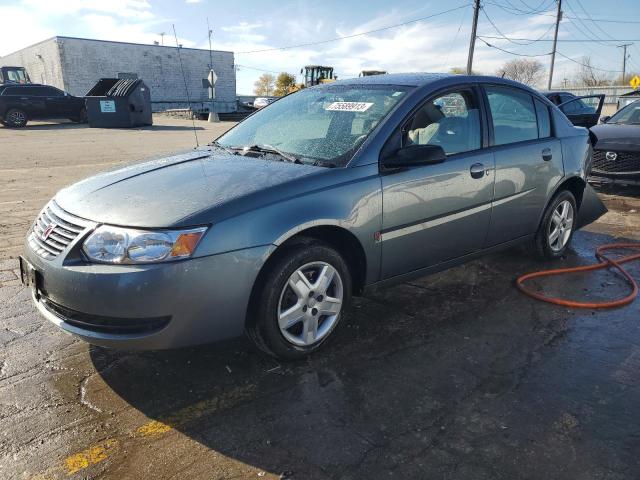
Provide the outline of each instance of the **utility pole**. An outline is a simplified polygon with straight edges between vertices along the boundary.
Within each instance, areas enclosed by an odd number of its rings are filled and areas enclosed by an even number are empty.
[[[480,7],[480,0],[474,0],[474,11],[472,29],[469,48],[468,58],[466,71],[467,75],[472,75],[472,70],[474,51],[476,38],[478,18],[479,14]]]
[[[628,44],[619,45],[618,48],[623,48],[623,54],[622,75],[622,85],[625,85],[626,68],[627,52],[627,47],[633,45],[632,43],[628,43]]]
[[[161,37],[161,44],[163,47],[164,43],[164,39],[163,41],[165,33],[166,32],[160,32],[159,34]]]
[[[557,0],[557,9],[555,29],[554,36],[551,58],[550,69],[548,83],[548,90],[551,90],[552,86],[552,83],[554,67],[556,51],[559,26],[560,22],[562,18],[562,12],[561,8],[562,4],[562,0]]]
[[[217,114],[214,110],[215,88],[215,82],[216,76],[213,67],[212,44],[212,35],[213,31],[210,27],[209,21],[207,16],[208,37],[209,43],[210,69],[208,77],[210,83],[210,87],[209,94],[211,102],[208,118],[208,122],[218,122],[219,118]]]

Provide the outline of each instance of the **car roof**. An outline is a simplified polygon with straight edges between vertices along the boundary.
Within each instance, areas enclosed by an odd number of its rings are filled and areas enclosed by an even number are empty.
[[[316,88],[330,87],[332,85],[394,85],[399,86],[422,87],[437,82],[442,86],[477,83],[478,82],[484,83],[501,84],[507,86],[511,86],[527,90],[530,92],[539,94],[539,92],[528,86],[512,80],[493,76],[451,74],[447,73],[395,73],[393,74],[387,74],[352,78],[339,80],[335,82],[311,87]]]
[[[420,86],[424,86],[434,81],[449,77],[453,77],[455,75],[443,73],[396,73],[392,74],[386,74],[371,76],[359,77],[339,80],[334,83],[343,84],[366,84],[389,85]]]
[[[540,93],[546,96],[550,95],[559,94],[563,94],[572,96],[576,96],[576,95],[570,92],[564,91],[559,91],[555,90],[551,91],[545,90],[541,90]]]

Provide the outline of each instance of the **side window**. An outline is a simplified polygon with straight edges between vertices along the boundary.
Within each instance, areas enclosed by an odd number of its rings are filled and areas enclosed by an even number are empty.
[[[43,87],[42,90],[44,91],[44,95],[46,96],[53,97],[59,97],[64,95],[62,91],[52,87]]]
[[[441,95],[427,101],[405,125],[403,132],[402,145],[409,145],[416,144],[420,145],[429,144],[441,146],[447,155],[474,150],[481,148],[481,131],[480,118],[477,98],[471,90],[462,90],[464,91],[451,92]]]
[[[487,86],[486,90],[494,128],[494,140],[496,145],[501,145],[536,139],[538,138],[538,132],[537,119],[532,96],[525,92],[507,87]]]
[[[537,118],[538,128],[538,134],[539,138],[546,138],[551,136],[551,132],[550,115],[548,107],[544,103],[537,99],[534,99],[535,106]]]
[[[47,96],[46,88],[42,87],[29,87],[24,90],[26,96],[35,97],[42,97]]]

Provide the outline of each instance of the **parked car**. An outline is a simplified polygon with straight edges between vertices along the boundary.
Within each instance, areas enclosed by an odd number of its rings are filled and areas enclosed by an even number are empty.
[[[593,164],[591,172],[593,180],[631,184],[640,184],[640,99],[618,110],[612,117],[603,117],[603,123],[591,128],[594,143]]]
[[[254,100],[253,105],[254,108],[259,108],[257,109],[263,108],[270,104],[274,102],[275,100],[271,98],[259,97]]]
[[[569,92],[555,91],[541,92],[564,113],[574,125],[589,128],[597,124],[599,120],[604,102],[605,94],[600,94],[581,96],[577,96]]]
[[[36,84],[8,84],[0,86],[0,122],[8,127],[20,128],[26,126],[29,120],[40,119],[69,119],[76,122],[85,122],[87,117],[84,99],[70,95],[68,93],[51,86]]]
[[[316,350],[335,332],[354,294],[439,271],[516,244],[527,243],[531,252],[552,260],[565,254],[575,230],[584,223],[582,206],[587,196],[585,165],[591,153],[587,129],[574,127],[558,109],[539,93],[513,81],[491,77],[430,74],[391,74],[345,80],[302,90],[262,109],[235,126],[207,148],[94,176],[58,192],[40,213],[28,233],[20,270],[40,313],[62,329],[96,345],[136,349],[161,349],[210,342],[247,333],[260,349],[281,358],[297,358]]]

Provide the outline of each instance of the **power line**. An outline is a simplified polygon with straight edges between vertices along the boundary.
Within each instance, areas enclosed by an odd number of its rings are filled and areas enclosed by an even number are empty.
[[[291,49],[296,48],[319,45],[352,38],[379,32],[407,25],[439,16],[465,8],[470,4],[466,2],[466,4],[453,8],[434,14],[418,18],[404,22],[375,29],[351,35],[336,37],[320,41],[297,44],[279,47],[270,48],[247,51],[235,52],[238,54],[248,54]]]
[[[492,38],[496,39],[501,38],[515,44],[524,46],[526,45],[530,45],[539,41],[543,41],[543,39],[551,30],[555,26],[552,23],[547,30],[537,39],[526,39],[526,42],[524,43],[519,42],[520,39],[511,38],[506,36],[497,26],[491,19],[487,14],[486,9],[482,8],[483,13],[489,22],[494,28],[501,37],[496,37],[484,36],[484,38]],[[545,41],[551,41],[550,39]]]
[[[576,60],[575,60],[570,57],[565,55],[558,51],[556,53],[566,59],[572,62],[590,69],[596,70],[609,73],[621,73],[621,70],[617,70],[603,69],[591,66],[592,65],[585,64]]]
[[[583,38],[579,39],[558,39],[557,42],[574,43],[587,43],[604,41],[609,42],[640,42],[640,39],[620,39],[602,40],[586,39]],[[536,39],[517,37],[496,36],[486,35],[477,35],[480,37],[491,39],[501,39],[513,41],[520,41],[541,42],[552,42],[554,39]],[[605,46],[611,46],[610,44]]]
[[[550,53],[538,54],[523,54],[515,52],[513,52],[491,44],[485,40],[484,39],[483,37],[477,36],[477,38],[481,40],[483,43],[489,47],[496,49],[508,54],[516,56],[525,57],[541,57],[545,56],[550,55]]]
[[[568,19],[583,20],[592,20],[596,22],[605,23],[635,24],[640,24],[640,21],[636,20],[608,19],[594,18],[596,19],[582,17],[578,16],[574,16],[564,15],[563,17]],[[528,13],[521,10],[519,12],[513,11],[508,10],[504,5],[494,2],[490,1],[485,1],[482,3],[496,6],[501,9],[510,13],[518,15],[532,15],[554,17],[555,19],[555,14],[543,12],[535,13],[537,12],[530,12]]]
[[[578,19],[578,23],[577,23],[572,20],[569,21],[585,36],[592,39],[597,43],[606,46],[606,43],[603,42],[604,39],[600,39],[592,33],[590,28],[582,19]],[[575,11],[568,2],[565,6],[575,14],[577,13]],[[578,24],[579,23],[582,27],[581,28]]]
[[[238,67],[253,70],[264,72],[277,74],[282,73],[276,71],[268,70],[256,67],[238,64],[235,64],[236,67]]]

